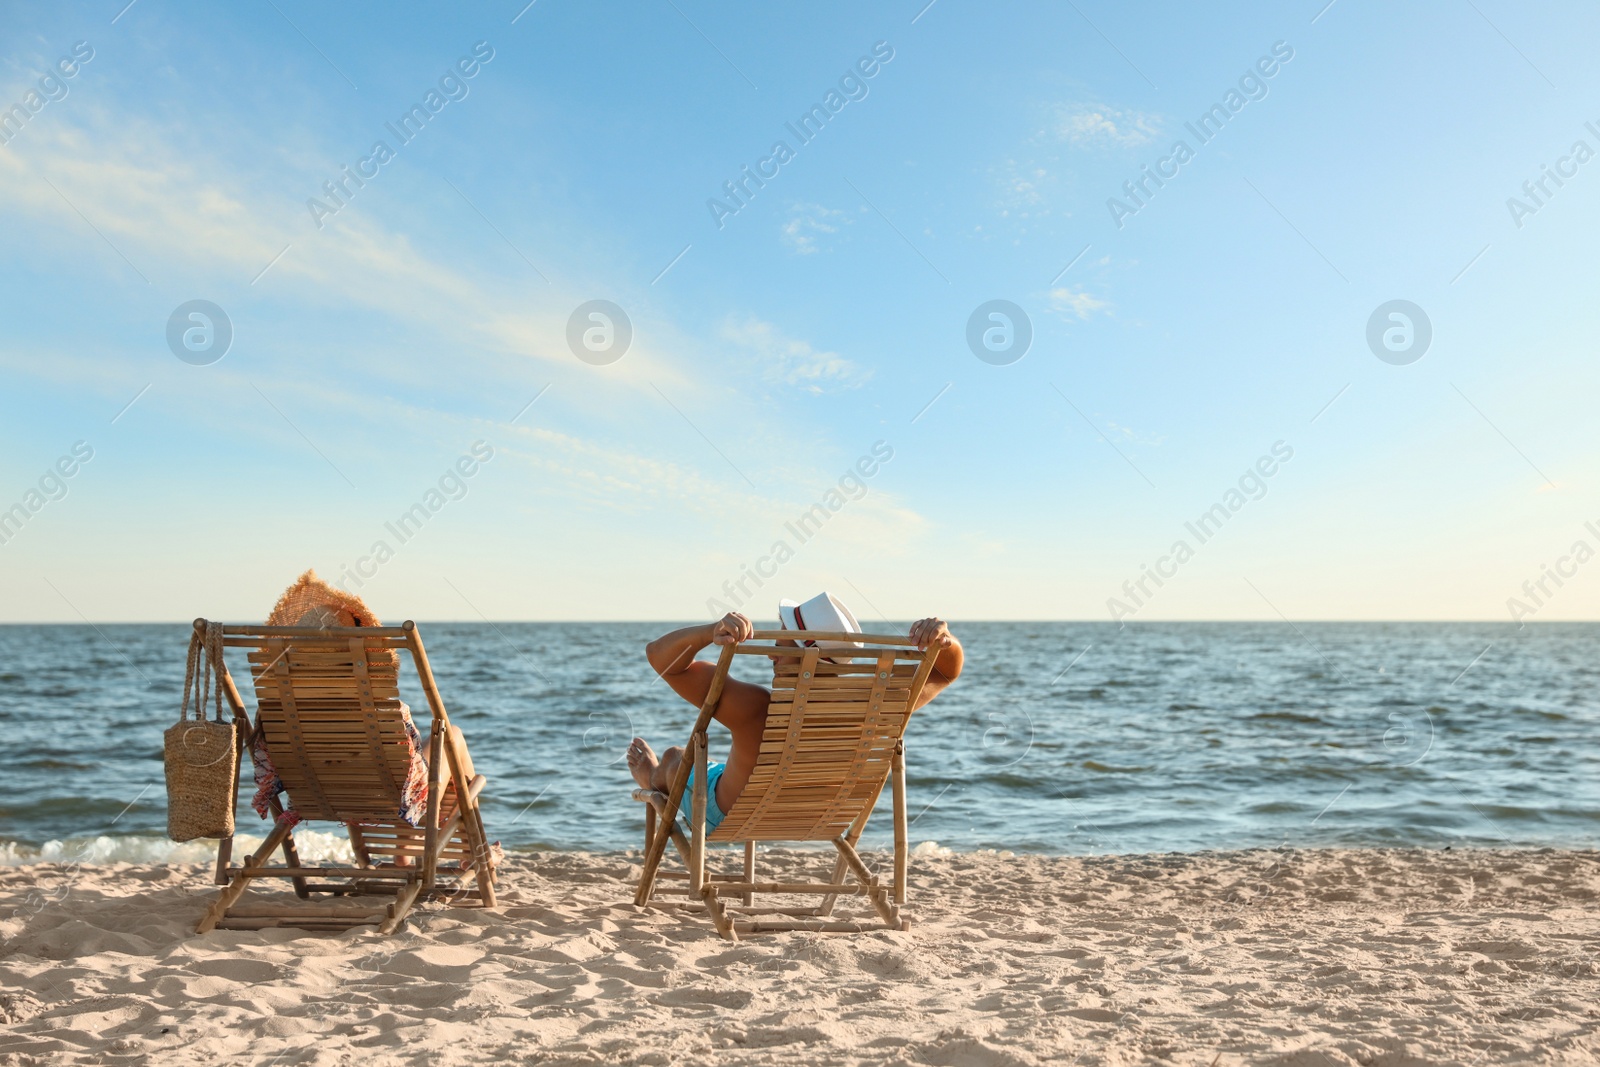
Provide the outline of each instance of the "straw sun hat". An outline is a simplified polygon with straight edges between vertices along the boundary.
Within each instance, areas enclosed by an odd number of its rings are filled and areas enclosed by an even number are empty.
[[[364,626],[382,626],[381,622],[360,597],[330,585],[320,579],[313,569],[308,569],[282,594],[265,624],[273,626],[310,626],[322,628]]]
[[[371,627],[384,625],[359,596],[332,586],[320,579],[313,569],[308,569],[283,593],[267,619],[266,625],[325,628],[342,627]]]

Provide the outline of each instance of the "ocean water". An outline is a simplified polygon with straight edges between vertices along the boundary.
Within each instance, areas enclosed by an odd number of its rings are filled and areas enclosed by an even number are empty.
[[[957,684],[919,713],[907,735],[912,840],[960,850],[987,848],[1072,853],[1122,853],[1283,846],[1597,846],[1600,830],[1600,624],[1566,624],[1144,624],[985,622],[953,625],[968,650],[967,670]],[[489,777],[485,821],[507,848],[617,849],[639,844],[643,823],[622,754],[635,732],[660,747],[683,742],[695,713],[650,671],[641,650],[666,624],[420,624],[450,716],[465,732],[478,769]],[[210,846],[166,842],[161,733],[177,716],[189,629],[187,625],[14,626],[0,626],[0,861],[205,859]],[[337,826],[316,826],[308,852],[339,855]],[[421,723],[426,707],[406,656],[401,681]],[[865,844],[888,842],[887,795]],[[229,650],[231,669],[250,703],[249,675],[239,650]],[[241,798],[240,833],[260,835],[264,827]],[[760,663],[742,663],[745,677],[760,680]],[[713,755],[727,743],[713,726]]]

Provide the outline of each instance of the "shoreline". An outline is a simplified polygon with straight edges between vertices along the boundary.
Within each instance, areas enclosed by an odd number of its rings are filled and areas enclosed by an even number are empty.
[[[957,846],[928,839],[910,844],[911,858],[945,858],[953,856],[1034,857],[1049,860],[1200,858],[1244,856],[1267,853],[1370,852],[1468,854],[1477,852],[1526,853],[1558,852],[1600,856],[1600,843],[1534,842],[1495,845],[1457,841],[1443,845],[1360,843],[1254,845],[1170,850],[1069,852],[1024,844]],[[214,861],[217,846],[214,838],[177,843],[160,834],[125,834],[48,840],[40,844],[0,838],[0,870],[42,867],[204,866]],[[351,862],[353,858],[343,829],[319,830],[312,824],[297,828],[296,838],[301,856],[311,862]],[[624,858],[637,852],[637,848],[587,848],[537,844],[501,845],[505,854],[531,860],[540,856],[581,855],[602,858]],[[264,838],[242,831],[234,838],[235,857],[253,851]],[[786,851],[830,853],[827,842],[784,844]],[[736,847],[711,844],[713,852]]]
[[[1085,1064],[1366,1065],[1593,1062],[1600,1052],[1600,850],[1528,849],[1284,849],[1078,857],[957,853],[912,858],[908,932],[756,935],[735,945],[718,939],[705,920],[632,906],[638,852],[509,852],[500,909],[423,906],[392,939],[366,928],[335,936],[290,930],[190,932],[214,892],[207,866],[38,864],[0,869],[0,1063],[116,1062],[301,1064],[508,1061],[533,1063],[901,1063],[1027,1065],[1060,1058]],[[763,849],[763,871],[800,875],[820,860],[815,851]]]
[[[1047,860],[1144,859],[1234,857],[1268,853],[1371,852],[1462,854],[1484,852],[1523,854],[1556,852],[1600,856],[1600,842],[1534,842],[1490,845],[1473,841],[1407,845],[1378,843],[1280,844],[1169,850],[1071,852],[1022,844],[957,846],[927,839],[910,845],[911,858],[945,858],[953,856],[1034,857]],[[217,846],[214,838],[177,843],[158,833],[49,839],[41,844],[0,838],[0,871],[37,867],[204,866],[214,861]],[[353,862],[347,836],[340,827],[321,831],[313,824],[297,828],[296,838],[301,856],[311,862]],[[580,855],[602,858],[623,858],[638,852],[637,848],[588,848],[538,844],[501,845],[505,854],[531,860],[541,856]],[[254,850],[264,838],[241,831],[234,839],[235,857]],[[830,853],[826,842],[784,844],[786,851]],[[713,852],[735,847],[712,844]]]

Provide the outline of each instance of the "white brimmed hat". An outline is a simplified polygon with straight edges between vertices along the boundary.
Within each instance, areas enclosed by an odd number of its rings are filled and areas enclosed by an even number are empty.
[[[804,631],[863,633],[862,629],[852,612],[837,598],[830,593],[824,592],[803,603],[787,599],[780,600],[779,609],[780,627],[785,630]],[[838,648],[861,648],[863,643],[826,640],[820,642],[802,639],[798,642],[807,647]]]

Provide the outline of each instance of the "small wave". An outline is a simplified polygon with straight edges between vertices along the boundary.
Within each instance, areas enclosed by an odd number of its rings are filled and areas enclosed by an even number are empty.
[[[910,850],[910,856],[918,858],[946,858],[956,855],[956,850],[931,840],[919,843]],[[1005,859],[1014,858],[1015,852],[1008,850],[999,850],[991,848],[977,848],[964,851],[963,855],[982,857],[993,857]]]
[[[1248,716],[1252,720],[1271,720],[1291,722],[1303,724],[1315,724],[1320,725],[1324,724],[1324,720],[1317,716],[1285,711],[1267,711]]]
[[[1150,771],[1151,767],[1143,766],[1121,767],[1104,764],[1094,760],[1085,760],[1079,765],[1085,769],[1102,773],[1140,773]]]
[[[95,769],[96,764],[47,758],[41,758],[21,761],[20,766],[27,769],[50,770],[70,770],[87,771]]]
[[[201,840],[179,843],[154,835],[101,836],[47,841],[40,845],[14,841],[0,841],[0,866],[47,863],[103,866],[118,863],[149,864],[209,863],[215,861],[217,844],[214,840]],[[351,863],[355,858],[345,834],[297,828],[294,839],[301,858],[309,862]],[[242,857],[259,847],[264,838],[242,833],[235,836],[233,854]]]
[[[987,786],[1032,793],[1037,792],[1042,784],[1038,777],[1011,772],[1005,768],[993,773],[985,774],[982,779],[983,784]]]

